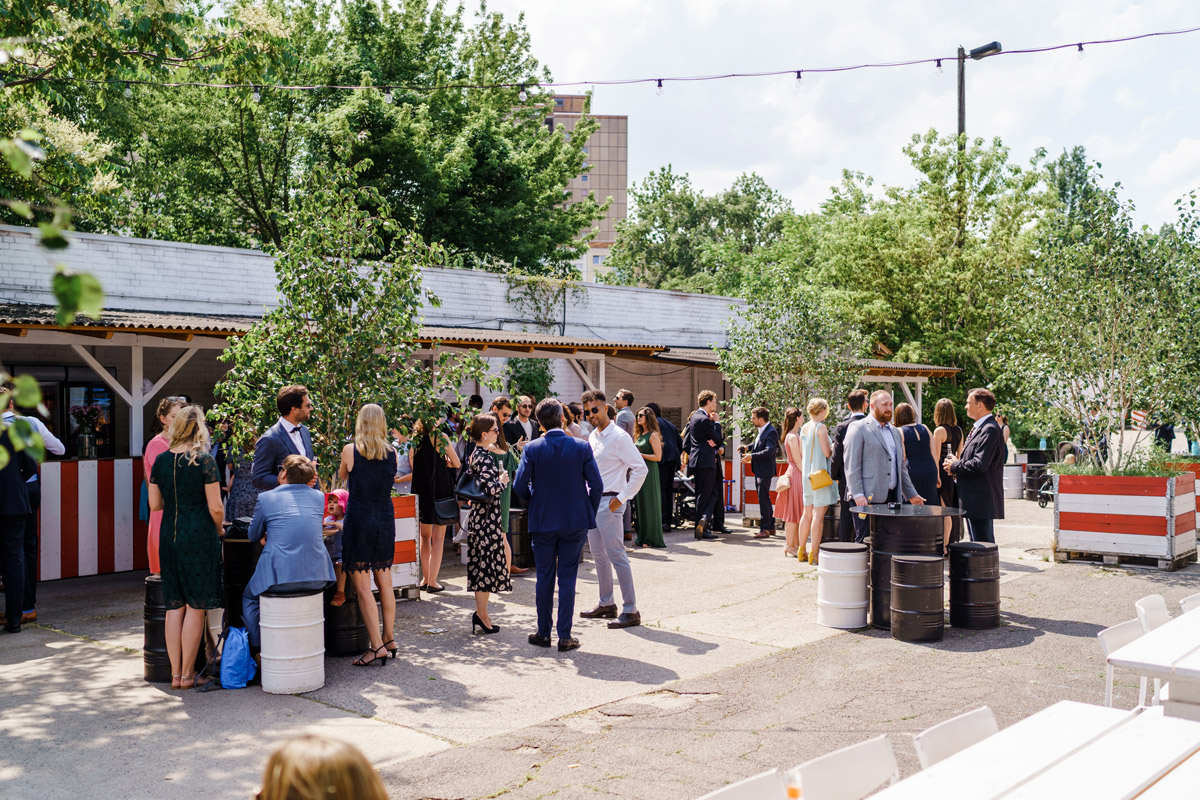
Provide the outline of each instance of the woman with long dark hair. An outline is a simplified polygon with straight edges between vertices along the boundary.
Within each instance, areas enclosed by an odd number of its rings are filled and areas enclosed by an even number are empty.
[[[469,429],[470,438],[476,445],[469,457],[467,468],[483,491],[486,499],[472,502],[467,527],[468,560],[467,567],[468,590],[474,593],[476,608],[472,618],[472,633],[481,628],[484,634],[495,634],[501,629],[491,623],[488,608],[489,594],[512,590],[502,513],[502,495],[509,489],[511,477],[507,470],[500,467],[497,458],[489,449],[504,435],[497,418],[489,414],[480,414],[474,418]]]
[[[801,561],[806,560],[807,554],[799,551],[800,525],[804,515],[803,484],[804,477],[801,467],[803,460],[803,449],[800,433],[804,417],[798,408],[790,407],[785,412],[783,449],[788,466],[785,473],[790,487],[778,490],[776,505],[778,517],[785,522],[785,557],[798,557]]]
[[[663,538],[662,511],[662,498],[658,465],[662,458],[662,438],[656,415],[646,406],[637,411],[634,434],[635,444],[647,463],[648,473],[636,496],[635,511],[637,533],[635,543],[639,547],[665,548],[666,544]]]
[[[461,462],[448,436],[436,429],[427,432],[419,419],[414,426],[414,437],[410,457],[413,468],[412,477],[412,491],[418,498],[422,583],[419,588],[432,593],[442,592],[444,588],[437,580],[442,560],[446,526],[455,522],[455,518],[439,518],[436,513],[436,501],[454,497],[451,469],[458,470],[461,466]]]
[[[957,486],[955,478],[944,470],[943,463],[947,455],[961,456],[964,442],[964,433],[957,423],[957,418],[953,402],[945,397],[937,401],[934,412],[934,422],[936,426],[932,440],[938,466],[938,495],[943,506],[958,507],[959,502]],[[956,516],[945,519],[943,550],[951,543],[961,540],[961,519]]]

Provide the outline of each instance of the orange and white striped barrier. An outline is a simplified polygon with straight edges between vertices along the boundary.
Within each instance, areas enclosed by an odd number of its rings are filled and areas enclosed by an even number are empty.
[[[750,515],[752,517],[757,512],[759,500],[753,473],[750,464],[742,464],[743,469],[742,496],[742,507],[744,516]],[[788,465],[786,461],[777,461],[776,466],[776,477],[772,479],[770,489],[770,497],[773,507],[776,502],[776,492],[775,488],[778,477],[785,473]]]
[[[1197,552],[1195,475],[1181,474],[1174,477],[1142,477],[1063,475],[1055,476],[1055,553],[1078,552],[1103,555],[1155,558],[1168,563]]]

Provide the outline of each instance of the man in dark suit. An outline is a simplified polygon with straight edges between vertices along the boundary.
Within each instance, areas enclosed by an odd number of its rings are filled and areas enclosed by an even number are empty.
[[[717,410],[716,393],[710,390],[704,390],[698,394],[698,409],[692,413],[687,424],[684,442],[688,457],[688,466],[695,481],[697,519],[694,533],[695,539],[714,539],[718,537],[711,531],[714,506],[720,490],[720,463],[717,450],[724,445],[717,426],[709,416]]]
[[[966,403],[967,414],[976,421],[965,442],[959,459],[950,454],[943,462],[944,470],[957,478],[960,500],[972,542],[994,542],[994,519],[1004,519],[1003,468],[1007,455],[1002,430],[992,413],[997,401],[992,391],[982,388],[975,388],[968,393]]]
[[[760,539],[770,538],[775,533],[775,523],[770,495],[772,484],[776,474],[776,463],[779,447],[779,438],[777,430],[769,421],[769,411],[764,407],[758,407],[752,410],[752,420],[758,432],[753,444],[748,448],[742,447],[742,462],[750,464],[755,481],[756,493],[758,497],[760,513],[759,531],[754,537]]]
[[[9,455],[8,461],[0,471],[0,572],[4,577],[5,611],[4,631],[13,633],[20,632],[22,619],[25,575],[24,552],[24,536],[27,519],[31,510],[25,481],[37,474],[37,464],[25,450],[14,451],[9,433],[0,433],[0,448],[4,448]]]
[[[528,396],[517,397],[516,416],[503,424],[503,429],[508,445],[520,448],[540,436],[540,431],[537,420],[530,417],[533,411],[533,399]]]
[[[578,569],[588,530],[595,527],[597,512],[602,498],[603,486],[598,467],[588,442],[572,437],[562,429],[562,407],[556,399],[548,398],[537,404],[536,419],[546,430],[546,435],[526,444],[512,486],[513,495],[528,502],[527,521],[537,573],[535,595],[537,614],[537,631],[527,637],[530,644],[549,648],[556,576],[559,593],[557,629],[559,651],[567,651],[579,648],[579,640],[571,636]]]
[[[251,476],[252,485],[261,491],[271,490],[278,485],[278,475],[288,455],[303,455],[316,465],[309,429],[302,424],[310,418],[313,407],[306,387],[299,385],[289,385],[279,390],[277,397],[277,408],[280,418],[256,443]]]
[[[674,526],[674,478],[679,469],[682,450],[682,440],[677,428],[662,416],[661,409],[658,403],[651,402],[646,405],[656,416],[662,440],[662,456],[658,464],[662,502],[663,532],[670,532]]]
[[[847,485],[844,465],[845,449],[845,441],[849,427],[854,423],[864,418],[868,396],[866,390],[854,389],[847,397],[847,407],[850,412],[849,416],[835,427],[829,474],[838,483],[841,508],[837,537],[842,542],[860,541],[867,536],[868,521],[850,513],[852,503],[847,496]]]

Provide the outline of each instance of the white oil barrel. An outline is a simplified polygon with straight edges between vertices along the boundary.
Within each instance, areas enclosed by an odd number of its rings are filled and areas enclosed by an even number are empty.
[[[1024,477],[1022,465],[1016,464],[1005,465],[1003,469],[1003,486],[1005,499],[1021,499],[1023,495],[1023,488]]]
[[[868,548],[866,544],[849,542],[825,542],[820,545],[818,562],[817,623],[822,626],[841,629],[858,629],[868,626]]]
[[[297,593],[265,593],[260,596],[261,620],[261,653],[262,687],[265,692],[277,694],[292,694],[311,691],[321,688],[324,683],[324,634],[323,591]]]

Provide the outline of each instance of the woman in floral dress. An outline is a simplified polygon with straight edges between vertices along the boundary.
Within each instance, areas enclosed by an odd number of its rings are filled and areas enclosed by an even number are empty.
[[[468,521],[468,545],[469,549],[467,569],[468,590],[475,593],[476,610],[472,618],[472,633],[480,627],[486,635],[496,633],[501,629],[492,624],[487,610],[490,593],[511,591],[511,579],[506,559],[504,527],[501,516],[502,508],[501,498],[510,480],[508,472],[500,468],[488,448],[501,433],[496,418],[486,414],[475,416],[470,428],[470,436],[477,446],[471,452],[467,466],[483,491],[486,499],[472,504]]]

